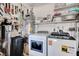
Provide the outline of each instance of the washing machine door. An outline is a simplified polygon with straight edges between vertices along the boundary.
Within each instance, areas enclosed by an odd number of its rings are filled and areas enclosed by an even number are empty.
[[[46,43],[47,45],[46,40],[47,40],[46,36],[36,35],[30,35],[29,38],[29,55],[34,56],[46,56],[47,54],[47,46]]]

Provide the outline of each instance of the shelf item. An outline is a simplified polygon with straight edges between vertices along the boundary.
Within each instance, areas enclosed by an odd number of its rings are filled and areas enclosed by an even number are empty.
[[[11,12],[13,15],[14,13],[14,5],[12,5]]]
[[[54,16],[54,18],[57,17],[63,17],[64,16],[75,15],[79,13],[70,13],[68,14],[56,16]]]
[[[0,15],[3,16],[3,15],[0,11]]]
[[[3,13],[3,10],[0,6],[0,9]]]
[[[10,3],[6,3],[4,9],[5,13],[10,13]]]
[[[79,12],[79,7],[75,7],[77,8],[71,8],[70,10],[72,11]]]
[[[73,28],[69,28],[69,31],[75,31],[75,30],[74,26]]]
[[[64,22],[66,20],[72,20],[70,21],[75,20],[76,20],[76,16],[74,15],[68,15],[70,16],[66,16],[64,20],[63,18]]]
[[[62,17],[57,17],[53,19],[53,22],[61,22],[62,21]]]
[[[6,2],[4,9],[5,13],[7,13],[7,4]]]
[[[54,11],[57,11],[70,8],[77,7],[79,7],[79,4],[75,4],[71,5],[67,5],[63,7],[55,8]]]

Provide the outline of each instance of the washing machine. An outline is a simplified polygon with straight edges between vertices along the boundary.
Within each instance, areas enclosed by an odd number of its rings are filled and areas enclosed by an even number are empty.
[[[76,56],[77,48],[77,43],[76,39],[75,39],[72,37],[65,35],[55,34],[53,35],[49,35],[48,38],[48,56]]]
[[[47,38],[47,34],[30,34],[29,37],[29,41],[28,39],[29,43],[29,55],[32,56],[47,56],[47,52],[48,54],[47,49],[47,43],[48,39]]]

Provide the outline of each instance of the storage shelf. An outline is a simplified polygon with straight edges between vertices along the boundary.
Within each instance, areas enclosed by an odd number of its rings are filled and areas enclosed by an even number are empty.
[[[70,21],[66,21],[64,20],[60,22],[47,22],[37,23],[34,25],[39,25],[48,24],[52,24],[63,23],[68,23],[79,22],[79,21],[74,21],[76,20]],[[54,18],[58,17],[62,17],[72,15],[76,15],[78,13],[72,13],[70,14],[57,16],[54,16]]]
[[[72,14],[62,15],[58,16],[54,16],[54,18],[58,17],[62,17],[72,15],[76,15],[78,13],[70,13]]]
[[[37,23],[34,25],[40,25],[49,24],[53,24],[64,23],[79,23],[79,21],[63,21],[61,22],[51,22],[41,23]]]
[[[74,4],[76,5],[70,5],[63,7],[54,9],[54,11],[57,11],[70,8],[77,7],[79,7],[79,4]]]

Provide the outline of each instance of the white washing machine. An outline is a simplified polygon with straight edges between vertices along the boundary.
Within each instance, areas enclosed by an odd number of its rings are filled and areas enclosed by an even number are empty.
[[[47,54],[47,40],[48,42],[47,38],[47,34],[33,34],[29,35],[29,55],[32,56],[46,56]]]
[[[75,44],[77,44],[76,40],[73,40],[63,39],[55,37],[49,37],[48,40],[48,56],[76,56],[77,49],[77,45]]]

